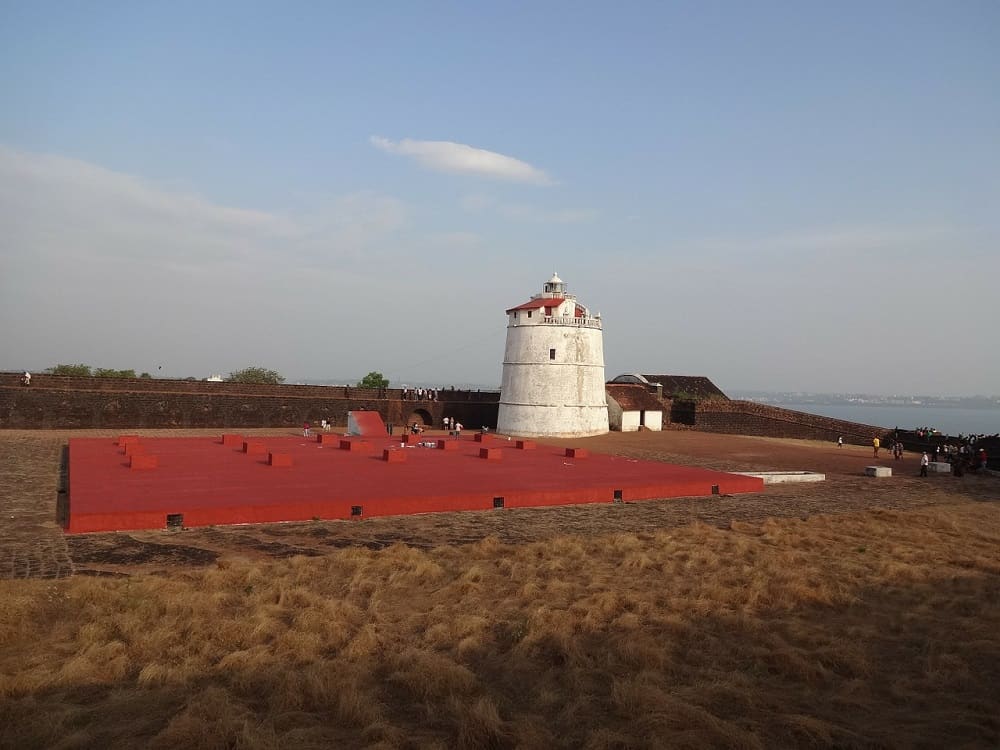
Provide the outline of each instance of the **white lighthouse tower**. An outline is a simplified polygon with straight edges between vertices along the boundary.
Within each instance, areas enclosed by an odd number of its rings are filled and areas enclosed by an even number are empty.
[[[571,295],[558,275],[554,274],[544,285],[542,293],[533,295],[529,301],[507,310],[508,323],[497,428],[499,433],[517,436],[581,437],[607,433],[610,429],[606,402],[602,326],[600,315],[594,316]]]

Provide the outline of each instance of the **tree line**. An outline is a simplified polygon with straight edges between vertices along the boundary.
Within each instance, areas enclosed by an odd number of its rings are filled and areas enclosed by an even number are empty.
[[[93,368],[85,364],[58,364],[47,369],[46,373],[59,376],[119,378],[153,378],[151,374],[145,371],[137,375],[134,369]],[[230,373],[224,380],[231,382],[250,384],[264,384],[277,385],[285,382],[285,377],[275,370],[257,366],[250,366]],[[379,372],[373,370],[357,383],[357,387],[374,389],[387,388],[390,381]]]

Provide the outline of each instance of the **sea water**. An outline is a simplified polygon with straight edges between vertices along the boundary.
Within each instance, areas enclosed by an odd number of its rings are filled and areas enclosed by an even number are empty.
[[[992,434],[1000,432],[1000,409],[974,409],[966,408],[898,406],[845,404],[778,404],[783,408],[881,427],[911,430],[927,427],[948,435],[969,434]]]

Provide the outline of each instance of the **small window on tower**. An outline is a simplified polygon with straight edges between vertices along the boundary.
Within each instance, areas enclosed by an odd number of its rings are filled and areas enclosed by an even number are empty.
[[[549,350],[549,356],[550,360],[555,360],[556,356],[556,349],[553,348]]]
[[[527,313],[527,317],[530,318],[532,317],[532,312],[530,309]]]

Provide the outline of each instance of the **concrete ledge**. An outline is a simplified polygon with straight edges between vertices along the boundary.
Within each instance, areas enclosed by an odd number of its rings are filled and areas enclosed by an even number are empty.
[[[739,472],[741,475],[762,478],[765,485],[788,483],[815,482],[825,481],[825,474],[807,471],[767,471],[763,472]]]
[[[369,442],[361,440],[347,440],[341,439],[339,445],[340,449],[360,453],[372,453],[372,447]]]
[[[875,477],[892,477],[892,470],[890,467],[874,466],[869,466],[865,468],[865,475]]]
[[[930,462],[928,465],[928,470],[930,473],[947,474],[951,474],[953,469],[952,464],[945,462]]]

